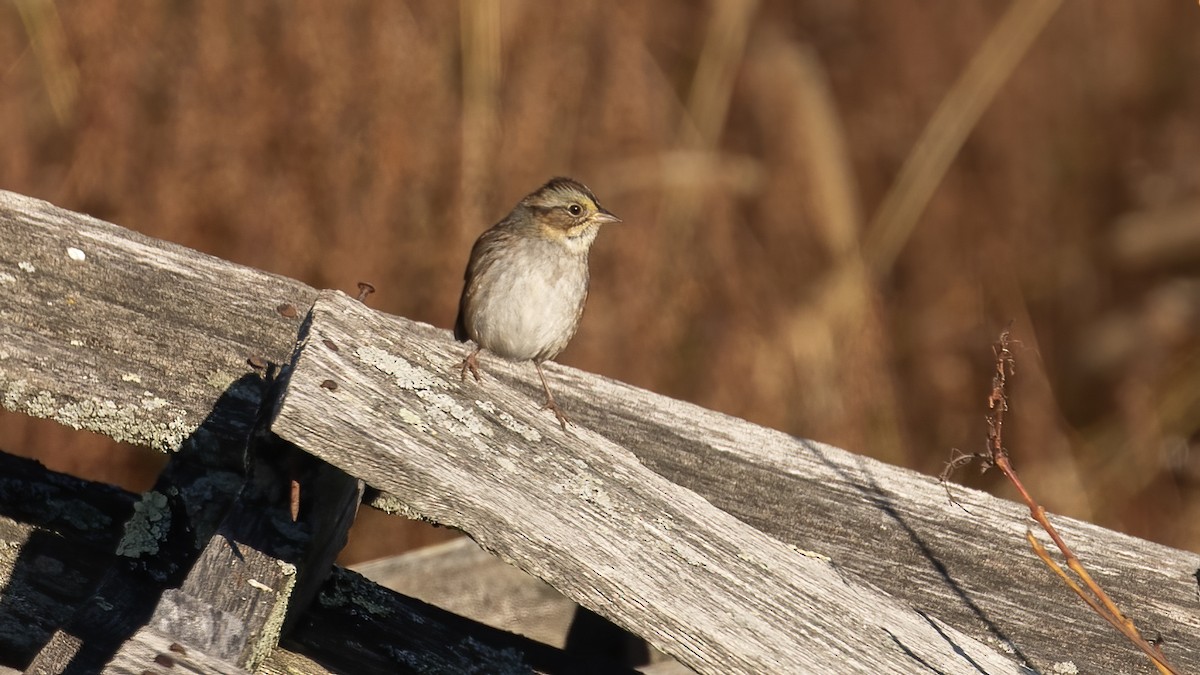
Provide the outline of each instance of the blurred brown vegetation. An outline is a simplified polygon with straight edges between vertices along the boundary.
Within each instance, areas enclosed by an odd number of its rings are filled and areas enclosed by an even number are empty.
[[[565,363],[935,475],[953,447],[981,450],[992,341],[1010,319],[1020,346],[1007,441],[1022,477],[1048,508],[1177,546],[1200,551],[1200,8],[1193,3],[844,1],[511,1],[118,3],[20,0],[0,6],[0,188],[25,193],[147,233],[320,286],[352,291],[360,279],[375,283],[377,308],[450,328],[469,247],[479,232],[552,174],[583,179],[626,224],[605,229],[593,251],[592,299]],[[113,481],[113,467],[85,466],[111,448],[0,412],[0,447]],[[145,487],[159,462],[129,449],[131,485]],[[1008,494],[996,476],[968,470],[957,479]],[[373,541],[420,543],[429,535],[392,533]],[[350,559],[383,553],[361,541]]]

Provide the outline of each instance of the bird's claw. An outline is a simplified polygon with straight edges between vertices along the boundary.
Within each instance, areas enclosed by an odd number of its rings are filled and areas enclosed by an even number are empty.
[[[568,419],[551,397],[541,406],[541,410],[551,410],[561,425],[563,430],[567,432],[568,423]]]
[[[468,355],[461,363],[460,379],[465,381],[468,370],[477,382],[481,383],[481,378],[477,362],[478,349]]]

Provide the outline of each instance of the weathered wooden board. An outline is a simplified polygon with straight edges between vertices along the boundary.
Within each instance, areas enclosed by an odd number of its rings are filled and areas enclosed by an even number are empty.
[[[835,565],[982,640],[999,645],[1042,671],[1074,665],[1082,672],[1152,673],[1148,660],[1070,593],[1031,553],[1023,537],[1030,522],[1025,506],[955,485],[952,492],[965,509],[950,504],[945,488],[934,478],[766,428],[606,378],[549,363],[545,369],[557,398],[577,423],[630,450],[650,469],[696,492],[739,519],[798,548],[830,557]],[[1172,663],[1187,672],[1200,672],[1200,599],[1194,574],[1200,567],[1200,556],[1122,534],[1073,519],[1055,517],[1055,521],[1100,582],[1149,638],[1160,636]],[[494,379],[478,391],[486,395],[512,386],[535,402],[540,387],[530,367],[490,360],[487,369]]]
[[[577,606],[545,583],[506,563],[482,549],[466,536],[444,543],[355,565],[351,569],[386,588],[491,626],[518,633],[552,646],[563,647]]]
[[[839,569],[867,581],[979,639],[998,645],[1045,673],[1074,666],[1084,673],[1154,673],[1147,659],[1088,608],[1037,560],[1024,540],[1025,531],[1032,525],[1048,549],[1055,548],[1028,517],[1026,506],[954,485],[955,506],[937,479],[812,441],[800,439],[622,383],[551,365],[546,373],[557,397],[579,423],[635,453],[647,467],[696,492],[743,521],[790,544],[829,557]],[[1163,546],[1070,518],[1051,517],[1093,575],[1148,638],[1162,637],[1170,662],[1184,672],[1200,672],[1200,597],[1194,575],[1200,567],[1200,555]],[[504,382],[535,392],[536,382],[519,369],[492,369]]]
[[[382,588],[356,573],[338,567],[325,582],[320,595],[261,671],[269,673],[294,673],[290,651],[313,660],[335,672],[360,674],[423,673],[546,673],[566,675],[618,675],[634,671],[602,659],[583,659],[528,638],[483,625],[420,601]]]
[[[251,671],[240,668],[233,662],[216,658],[202,649],[182,641],[172,633],[165,633],[149,628],[138,633],[105,668],[105,675],[249,675]]]
[[[325,292],[314,305],[272,429],[282,437],[388,492],[407,513],[462,529],[489,550],[546,581],[572,599],[621,624],[685,664],[703,672],[908,672],[922,666],[958,673],[974,661],[991,672],[1021,672],[1017,664],[992,649],[862,583],[847,578],[824,561],[806,555],[716,509],[704,499],[648,470],[632,453],[582,426],[565,433],[524,394],[505,387],[480,387],[457,380],[456,366],[462,350],[439,331],[375,312],[337,292]]]
[[[443,543],[354,565],[350,569],[393,591],[493,627],[528,637],[551,646],[564,647],[571,654],[585,659],[600,653],[611,659],[618,655],[643,672],[690,674],[694,672],[663,653],[648,648],[643,640],[590,613],[585,613],[574,603],[545,583],[482,549],[468,537],[459,537]]]
[[[238,384],[250,372],[249,357],[279,364],[290,355],[298,326],[316,292],[299,282],[242,266],[13,193],[0,191],[0,405],[7,409],[166,451],[176,450],[206,420],[216,409],[217,419],[208,419],[208,434],[244,436],[253,423],[260,392]],[[245,399],[246,406],[214,405],[223,396]]]

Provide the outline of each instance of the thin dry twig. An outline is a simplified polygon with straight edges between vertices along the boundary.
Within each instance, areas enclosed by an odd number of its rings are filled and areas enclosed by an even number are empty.
[[[952,493],[952,484],[950,481],[950,477],[957,469],[970,463],[976,459],[986,459],[986,455],[965,453],[954,447],[951,451],[951,455],[939,477],[939,479],[946,491],[949,501],[968,513],[971,513]]]
[[[1004,417],[1008,410],[1007,379],[1014,374],[1015,361],[1011,348],[1010,327],[1005,327],[993,347],[995,358],[995,369],[988,401],[987,423],[988,427],[986,452],[970,455],[959,452],[951,458],[942,474],[942,480],[946,482],[953,471],[975,459],[981,459],[985,469],[995,467],[1000,470],[1016,489],[1029,509],[1031,516],[1045,531],[1061,552],[1074,578],[1053,559],[1042,544],[1028,530],[1026,537],[1035,554],[1079,596],[1089,607],[1123,634],[1150,658],[1160,673],[1173,674],[1178,672],[1169,664],[1157,643],[1151,643],[1142,637],[1131,620],[1121,613],[1115,604],[1091,577],[1077,557],[1050,522],[1044,509],[1027,491],[1012,466],[1002,440]]]

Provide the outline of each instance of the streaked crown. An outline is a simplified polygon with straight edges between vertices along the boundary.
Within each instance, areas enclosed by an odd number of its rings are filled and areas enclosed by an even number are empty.
[[[565,177],[555,177],[540,188],[523,199],[522,204],[538,213],[546,224],[561,230],[571,231],[584,226],[596,226],[608,222],[617,222],[621,220],[602,207],[595,196],[587,186],[573,179]]]

